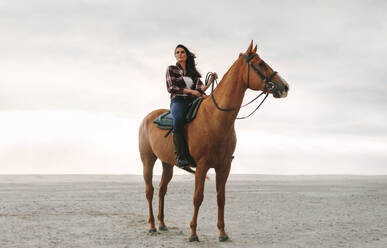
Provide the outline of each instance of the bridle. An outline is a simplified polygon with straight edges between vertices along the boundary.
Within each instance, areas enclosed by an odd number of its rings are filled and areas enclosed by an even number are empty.
[[[247,57],[247,55],[245,54],[243,54],[244,59],[245,59],[249,66],[248,67],[248,79],[247,88],[250,88],[249,80],[249,76],[250,66],[252,67],[254,71],[258,74],[265,83],[265,84],[263,92],[265,92],[265,93],[269,90],[274,90],[278,87],[277,86],[274,82],[270,82],[277,73],[275,70],[269,77],[265,77],[265,75],[254,66],[251,62],[251,61],[255,56],[259,56],[256,53],[251,56],[252,57]],[[261,59],[261,61],[257,64],[261,65],[266,63]]]
[[[245,59],[248,64],[247,81],[247,88],[250,88],[250,66],[252,67],[255,72],[259,75],[264,82],[265,84],[263,91],[256,97],[252,100],[246,104],[242,105],[241,107],[235,108],[223,108],[221,107],[217,104],[213,94],[214,88],[214,83],[212,83],[211,93],[211,97],[214,104],[218,110],[223,111],[235,111],[250,104],[260,97],[261,95],[266,94],[262,101],[261,102],[256,109],[252,111],[249,115],[243,117],[239,117],[235,119],[245,119],[252,115],[257,109],[261,106],[268,96],[268,91],[273,91],[277,89],[279,87],[275,83],[270,81],[274,78],[273,77],[278,73],[275,71],[268,77],[267,77],[257,68],[251,63],[251,61],[254,57],[259,55],[257,55],[256,53],[249,57],[245,54],[243,54],[244,59]],[[208,73],[206,77],[206,85],[209,78],[211,73]],[[258,64],[263,64],[265,63],[262,59]]]

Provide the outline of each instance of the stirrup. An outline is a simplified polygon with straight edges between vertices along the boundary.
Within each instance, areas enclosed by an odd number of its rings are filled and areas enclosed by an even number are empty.
[[[190,161],[186,161],[187,163],[188,164],[184,164],[182,165],[181,163],[177,163],[177,167],[179,168],[183,168],[188,167],[192,164],[188,162]]]
[[[196,161],[191,157],[193,156],[188,155],[189,159],[188,157],[188,161],[192,167],[196,167],[197,165],[196,166]]]

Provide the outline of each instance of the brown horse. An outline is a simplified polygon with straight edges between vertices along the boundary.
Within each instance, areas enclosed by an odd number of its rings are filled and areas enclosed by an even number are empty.
[[[189,148],[190,153],[197,163],[195,175],[195,188],[193,200],[194,212],[191,223],[190,241],[199,241],[196,231],[198,212],[203,199],[204,184],[208,170],[213,167],[216,172],[216,182],[218,213],[218,219],[217,226],[220,233],[219,240],[224,241],[228,239],[224,226],[225,185],[230,171],[232,157],[236,144],[236,136],[234,124],[246,90],[249,88],[256,91],[261,90],[271,94],[277,98],[286,97],[289,86],[277,73],[256,54],[257,46],[253,49],[253,40],[245,53],[241,54],[227,72],[213,93],[215,102],[209,97],[203,100],[197,114],[196,118],[185,126],[185,135]],[[167,187],[173,175],[173,167],[176,163],[174,157],[174,148],[171,135],[165,138],[166,131],[158,128],[152,121],[167,109],[160,109],[152,112],[145,117],[141,124],[139,131],[139,146],[140,154],[143,165],[143,173],[146,189],[146,197],[148,201],[150,232],[156,232],[152,203],[154,188],[152,184],[153,168],[157,157],[162,161],[163,169],[159,190],[159,207],[158,212],[159,230],[167,230],[164,220],[164,197],[167,191]],[[225,111],[226,107],[230,111]]]

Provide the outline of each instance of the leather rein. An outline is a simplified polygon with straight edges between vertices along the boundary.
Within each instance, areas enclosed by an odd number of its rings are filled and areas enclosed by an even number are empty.
[[[250,66],[252,67],[255,72],[259,75],[264,82],[265,84],[263,91],[256,97],[252,100],[246,104],[242,105],[241,107],[235,108],[223,108],[218,105],[215,99],[213,94],[214,88],[214,83],[212,83],[211,92],[211,97],[214,104],[218,110],[223,111],[235,111],[241,109],[241,108],[246,106],[258,99],[261,95],[265,94],[265,96],[261,102],[249,115],[243,117],[239,117],[235,119],[245,119],[252,115],[257,109],[261,106],[268,96],[268,91],[270,90],[274,90],[278,87],[275,83],[271,82],[272,78],[278,73],[275,70],[268,78],[252,64],[251,61],[255,56],[259,56],[257,54],[253,54],[253,55],[249,57],[245,54],[243,54],[244,59],[245,59],[248,64],[248,73],[247,71],[248,77],[247,88],[249,88],[250,84],[249,80],[250,78]],[[212,73],[208,72],[206,77],[205,84],[207,85],[209,79]],[[264,64],[265,62],[263,60],[258,64]],[[217,84],[217,80],[213,81]]]

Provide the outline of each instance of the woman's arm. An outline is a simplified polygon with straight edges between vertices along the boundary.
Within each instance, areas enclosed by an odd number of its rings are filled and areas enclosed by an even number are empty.
[[[193,96],[199,97],[203,95],[206,95],[205,92],[211,84],[212,82],[213,84],[214,80],[218,78],[216,73],[213,73],[210,78],[210,81],[208,85],[204,85],[202,81],[198,78],[196,79],[195,90],[188,89],[184,89],[183,92],[183,93],[190,94],[195,95]]]
[[[179,69],[175,66],[169,66],[167,69],[166,75],[166,79],[167,89],[169,93],[174,94],[182,94],[185,87],[185,82],[180,72],[179,74]]]
[[[183,89],[183,93],[188,94],[195,95],[196,97],[200,97],[202,95],[198,90],[194,90],[188,89],[184,88],[186,89]]]
[[[210,77],[209,82],[207,85],[203,85],[202,84],[201,89],[204,93],[210,86],[214,81],[214,80],[218,78],[217,73],[212,73]]]
[[[201,89],[204,93],[207,89],[208,89],[211,84],[212,83],[214,83],[210,81],[210,83],[206,85],[203,85]]]

